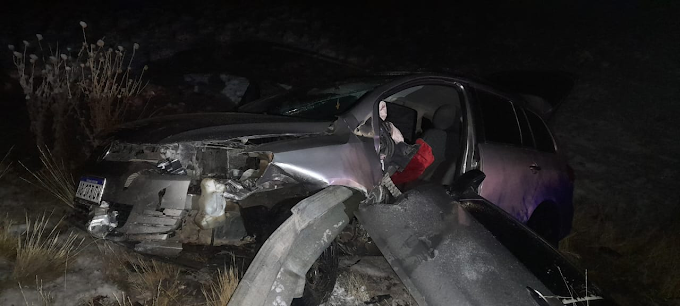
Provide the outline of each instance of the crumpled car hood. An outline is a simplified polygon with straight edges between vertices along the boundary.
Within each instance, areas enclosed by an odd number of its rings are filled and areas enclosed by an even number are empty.
[[[104,136],[104,138],[132,143],[169,143],[182,141],[227,139],[255,135],[292,135],[322,133],[328,128],[331,122],[325,121],[315,121],[306,119],[290,117],[241,113],[195,113],[154,118],[137,121],[119,126],[116,130]]]

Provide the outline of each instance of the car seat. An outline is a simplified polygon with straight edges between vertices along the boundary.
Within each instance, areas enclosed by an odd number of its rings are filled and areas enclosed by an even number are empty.
[[[402,134],[406,143],[414,143],[415,139],[417,119],[417,111],[409,107],[403,105],[392,103],[387,103],[387,116],[386,120],[392,123],[396,127],[397,127]]]
[[[434,113],[432,120],[432,127],[423,133],[422,139],[430,145],[435,159],[433,163],[428,167],[421,177],[421,179],[429,181],[438,181],[442,179],[450,167],[454,166],[457,159],[460,124],[460,119],[459,108],[451,104],[446,104],[439,107]]]

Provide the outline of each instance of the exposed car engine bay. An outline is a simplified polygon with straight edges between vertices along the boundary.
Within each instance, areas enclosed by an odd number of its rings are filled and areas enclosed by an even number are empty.
[[[248,232],[240,210],[260,206],[272,211],[277,204],[291,202],[286,200],[304,198],[319,189],[308,185],[298,184],[296,180],[280,171],[268,167],[273,155],[263,152],[245,152],[260,144],[291,137],[284,136],[214,142],[194,142],[146,145],[115,142],[111,144],[98,162],[107,168],[126,168],[133,171],[117,180],[115,176],[109,176],[105,182],[106,188],[100,205],[91,210],[88,231],[97,237],[115,240],[141,242],[134,248],[139,251],[166,256],[181,251],[181,244],[218,245],[237,245],[252,242],[257,234]],[[76,200],[82,209],[91,204],[81,200]],[[268,192],[267,196],[256,195],[263,192]]]

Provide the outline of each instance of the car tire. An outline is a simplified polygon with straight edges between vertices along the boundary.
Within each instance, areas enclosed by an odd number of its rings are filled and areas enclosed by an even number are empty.
[[[536,208],[527,222],[527,226],[549,243],[555,247],[557,247],[560,239],[559,232],[560,217],[555,206],[550,203],[543,203]]]
[[[332,242],[330,246],[324,251],[314,263],[307,273],[303,295],[301,298],[294,299],[291,304],[293,306],[317,306],[323,304],[328,300],[332,293],[337,280],[339,260],[338,253],[338,248],[336,242]]]

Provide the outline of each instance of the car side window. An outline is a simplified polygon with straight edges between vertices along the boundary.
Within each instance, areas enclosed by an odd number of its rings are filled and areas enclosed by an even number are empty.
[[[536,147],[539,151],[551,153],[555,153],[555,144],[553,139],[546,125],[541,118],[537,115],[529,111],[525,111],[526,115],[532,130],[536,145]]]
[[[514,108],[511,102],[503,97],[482,91],[477,90],[477,94],[478,102],[481,113],[486,141],[500,143],[522,146],[521,134]]]

